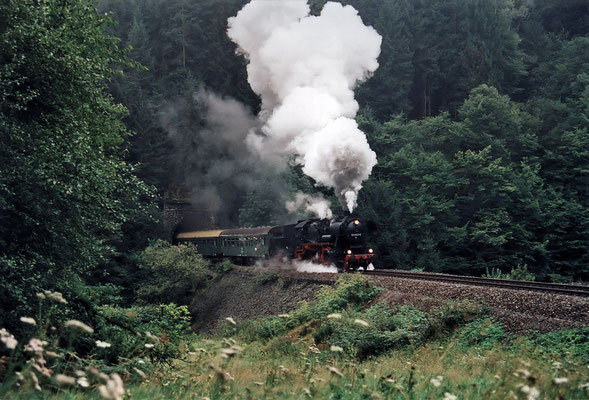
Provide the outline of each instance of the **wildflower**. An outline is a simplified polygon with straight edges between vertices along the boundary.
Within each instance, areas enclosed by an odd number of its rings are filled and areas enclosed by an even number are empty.
[[[338,346],[333,345],[330,347],[330,351],[335,352],[343,352],[343,348]]]
[[[87,378],[85,377],[81,377],[77,379],[77,383],[80,387],[84,388],[88,388],[90,386]]]
[[[456,400],[458,399],[456,395],[454,395],[448,392],[446,392],[445,391],[443,400]]]
[[[146,378],[146,374],[141,370],[135,367],[133,369],[140,377],[144,379]]]
[[[328,369],[331,373],[340,376],[338,377],[343,377],[344,375],[336,368],[332,366],[329,366]]]
[[[558,378],[553,378],[552,381],[555,384],[563,384],[568,382],[568,378],[564,377],[556,377]]]
[[[146,343],[144,346],[149,349],[153,348],[155,346],[152,344]]]
[[[532,374],[526,369],[518,369],[515,374],[515,376],[521,377],[523,378],[527,378]]]
[[[580,389],[589,389],[589,381],[588,383],[582,384],[577,387]]]
[[[363,320],[359,319],[355,319],[354,322],[355,323],[362,326],[367,327],[369,326],[369,323]]]
[[[443,380],[443,376],[440,375],[435,378],[430,379],[430,383],[434,385],[436,387],[440,387]]]
[[[47,342],[39,339],[33,338],[31,338],[27,346],[26,345],[24,351],[40,354],[44,351],[44,346],[48,344]]]
[[[309,350],[312,352],[316,354],[320,354],[322,352],[315,346],[311,346],[310,345]]]
[[[86,376],[86,373],[84,371],[80,370],[75,370],[74,373],[77,377],[82,377]]]
[[[67,302],[64,298],[63,295],[59,292],[53,292],[46,290],[45,289],[44,293],[47,298],[52,301],[58,303],[67,304]]]
[[[57,374],[55,377],[56,382],[61,386],[62,385],[71,385],[75,383],[76,383],[76,379],[73,377],[61,374]]]
[[[342,317],[343,316],[339,313],[334,313],[327,315],[327,318],[330,319],[341,319]]]
[[[235,321],[232,317],[226,317],[225,320],[227,320],[230,324],[235,325],[237,325]]]
[[[312,398],[312,394],[309,388],[303,388],[303,392],[310,398]]]
[[[38,299],[43,300],[46,298],[45,294],[41,293],[37,293],[36,296]]]
[[[280,371],[286,375],[288,375],[290,372],[290,370],[282,365],[279,366]]]
[[[283,318],[288,318],[290,317],[289,314],[279,314],[278,317]]]
[[[87,333],[91,334],[95,331],[91,327],[78,320],[69,320],[64,323],[65,328],[71,328],[78,329]]]
[[[147,331],[146,330],[145,335],[152,340],[157,342],[158,340],[159,342],[159,338]]]
[[[39,383],[39,380],[35,373],[31,371],[30,374],[31,378],[33,382],[33,387],[34,385],[35,390],[40,391],[42,390]]]
[[[254,384],[258,386],[264,386],[264,383],[262,382],[254,381]]]
[[[98,389],[101,396],[106,399],[117,400],[122,400],[125,393],[123,382],[119,375],[117,373],[113,373],[107,381],[105,385],[100,385]]]
[[[234,356],[242,352],[243,350],[242,348],[236,345],[235,345],[230,348],[222,349],[221,352],[222,354],[220,355],[224,358],[229,358]]]
[[[96,346],[100,348],[107,348],[111,347],[111,345],[110,343],[98,340],[96,340]]]
[[[21,322],[32,325],[36,326],[36,322],[33,318],[27,317],[21,317],[20,320]]]
[[[138,362],[136,363],[141,364],[145,364],[145,361],[140,359],[136,361]]]
[[[2,341],[8,349],[12,350],[13,349],[17,346],[18,342],[14,337],[13,335],[8,332],[5,328],[1,328],[3,329],[0,329],[0,341]]]
[[[528,400],[537,400],[540,396],[540,392],[535,386],[529,387],[527,384],[520,389],[523,393],[527,394]]]
[[[562,367],[562,363],[561,363],[557,361],[556,361],[552,363],[553,367],[556,367],[554,368],[558,369]]]
[[[61,358],[61,355],[55,352],[51,351],[46,351],[45,354],[50,357],[53,358]]]

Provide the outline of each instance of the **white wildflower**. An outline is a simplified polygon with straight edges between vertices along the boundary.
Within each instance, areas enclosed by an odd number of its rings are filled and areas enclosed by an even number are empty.
[[[154,345],[149,343],[147,343],[143,346],[146,346],[144,347],[150,349],[154,347]]]
[[[122,400],[125,393],[123,382],[119,375],[117,373],[113,373],[107,381],[105,385],[100,385],[98,389],[101,396],[106,399],[117,400]]]
[[[71,385],[75,383],[76,383],[76,379],[73,377],[61,374],[57,374],[55,377],[56,382],[60,385]]]
[[[258,386],[264,386],[264,383],[262,382],[254,381],[254,384]]]
[[[335,352],[343,352],[343,348],[339,346],[333,345],[330,347],[330,351]]]
[[[520,390],[527,395],[528,400],[535,400],[539,399],[540,395],[540,391],[535,387],[534,386],[530,387],[526,385],[520,388]]]
[[[226,317],[225,320],[226,320],[233,325],[237,325],[235,320],[231,317]]]
[[[443,380],[443,376],[440,375],[435,378],[430,379],[430,383],[434,385],[436,387],[440,387]]]
[[[557,378],[553,378],[552,381],[555,384],[563,384],[568,382],[568,378],[564,377],[555,377]]]
[[[458,399],[456,395],[454,395],[448,392],[446,392],[445,391],[443,400],[456,400]]]
[[[141,364],[145,364],[145,361],[140,359],[136,361],[138,362],[136,363]]]
[[[0,329],[0,340],[4,343],[7,348],[11,350],[16,348],[18,342],[13,335],[8,332],[5,328],[1,328],[3,329]]]
[[[369,323],[361,319],[355,319],[354,322],[355,323],[362,326],[367,327],[369,326]]]
[[[91,334],[95,331],[91,327],[78,320],[69,320],[64,323],[64,327],[69,328],[78,329],[87,333]]]
[[[334,313],[327,315],[327,318],[330,319],[341,319],[342,317],[343,316],[339,313]]]
[[[290,370],[284,366],[282,365],[279,366],[280,371],[286,375],[288,375],[290,372]]]
[[[328,369],[331,373],[340,376],[338,377],[343,377],[344,375],[336,368],[332,366],[329,366]]]
[[[33,387],[34,385],[35,390],[40,391],[42,390],[39,383],[39,380],[35,373],[31,371],[30,374],[31,378],[33,382]]]
[[[303,392],[309,397],[312,398],[312,394],[310,390],[311,389],[305,388],[303,388]]]
[[[85,377],[81,377],[77,379],[77,383],[80,387],[84,388],[88,388],[90,385],[87,378]]]
[[[315,346],[311,346],[309,347],[308,347],[310,351],[316,354],[320,354],[322,352]]]
[[[582,384],[577,387],[580,389],[589,389],[589,381],[588,383]]]
[[[100,348],[107,348],[111,347],[111,344],[107,342],[98,340],[96,340],[96,346]]]
[[[146,330],[145,335],[152,340],[157,342],[158,340],[159,342],[159,338],[147,331]]]
[[[55,292],[47,291],[47,289],[44,293],[47,297],[49,299],[57,303],[67,304],[67,302],[63,296],[60,292]]]
[[[77,377],[85,377],[86,375],[86,373],[84,371],[80,370],[75,370],[74,373]]]
[[[516,376],[518,376],[523,378],[527,378],[532,374],[526,369],[518,369],[516,372]]]
[[[554,361],[552,364],[554,368],[558,369],[562,367],[562,363],[558,362],[559,361]]]
[[[24,323],[29,324],[35,326],[36,324],[36,323],[35,319],[28,317],[20,317],[20,321]]]
[[[133,369],[140,377],[144,379],[146,378],[146,374],[141,370],[135,367],[133,367]]]
[[[48,342],[36,338],[32,338],[24,349],[25,351],[40,354],[43,352],[44,348],[48,343]]]
[[[278,317],[283,318],[288,318],[290,317],[289,314],[279,314]]]
[[[41,293],[37,293],[36,296],[38,299],[43,300],[46,298],[45,294]]]
[[[221,354],[222,358],[229,358],[241,353],[243,350],[242,348],[236,345],[235,345],[230,348],[223,349],[221,350]]]

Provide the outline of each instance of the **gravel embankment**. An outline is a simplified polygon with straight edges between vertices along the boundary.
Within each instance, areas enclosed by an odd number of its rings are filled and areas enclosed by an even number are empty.
[[[531,329],[542,331],[549,331],[563,328],[584,327],[589,327],[589,299],[579,297],[521,290],[475,286],[470,285],[376,276],[369,277],[376,285],[385,289],[379,296],[377,301],[384,301],[392,305],[401,305],[406,304],[415,306],[420,309],[427,309],[441,305],[446,301],[471,301],[485,304],[489,306],[491,315],[511,332],[521,332]],[[315,274],[299,273],[291,271],[280,271],[281,275],[302,279],[306,277],[312,278],[315,282],[320,281],[327,283],[337,280],[339,274]]]

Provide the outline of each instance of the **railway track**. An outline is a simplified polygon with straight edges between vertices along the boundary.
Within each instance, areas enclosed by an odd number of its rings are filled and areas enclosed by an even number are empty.
[[[433,281],[464,284],[480,286],[488,286],[521,290],[538,291],[575,296],[589,297],[589,286],[581,286],[561,284],[527,281],[505,280],[475,277],[450,275],[433,273],[420,272],[397,270],[374,270],[364,272],[364,274],[374,276],[382,276],[406,279],[427,280]]]

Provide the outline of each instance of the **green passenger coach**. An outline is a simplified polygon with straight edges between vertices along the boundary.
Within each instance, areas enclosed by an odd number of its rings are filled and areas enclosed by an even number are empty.
[[[187,232],[179,233],[175,238],[177,243],[182,244],[190,244],[195,245],[199,253],[206,257],[258,258],[274,256],[274,250],[278,246],[283,248],[284,232],[285,226],[274,226],[272,227],[264,227],[222,230],[212,230]]]

